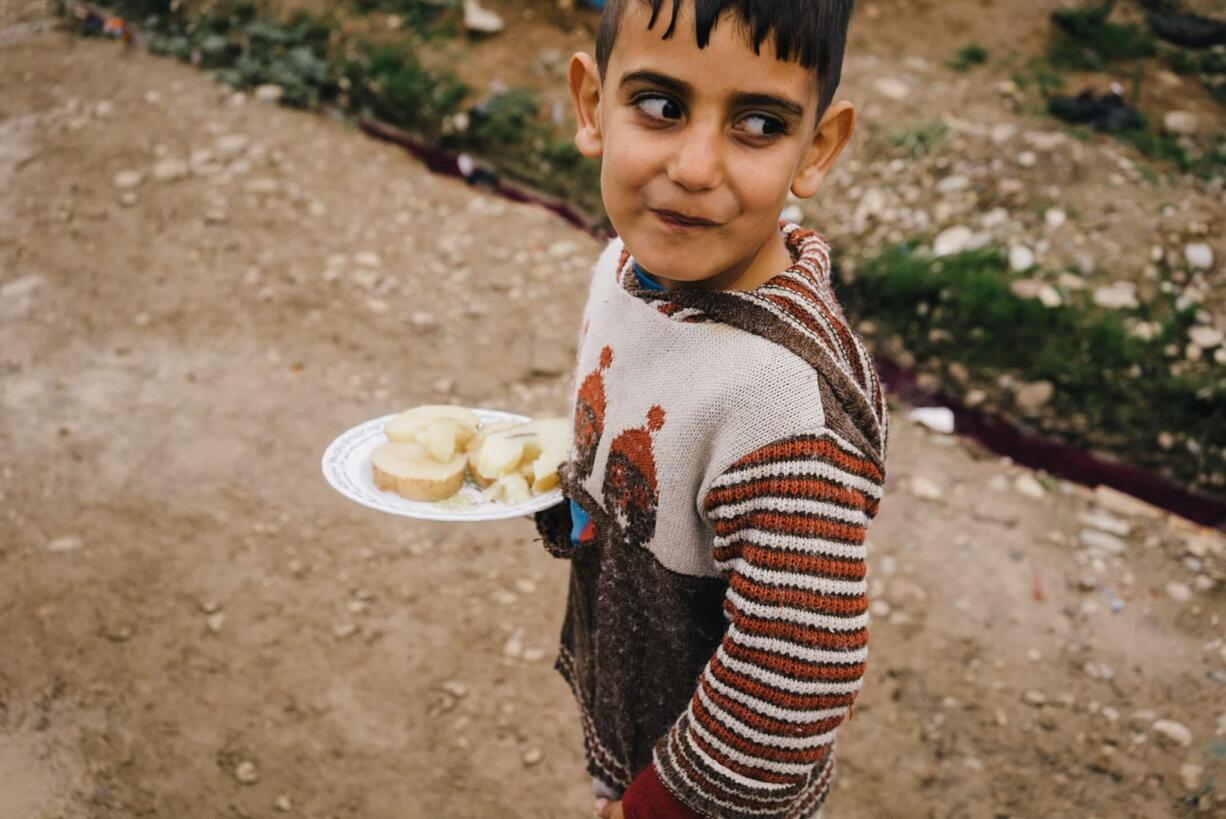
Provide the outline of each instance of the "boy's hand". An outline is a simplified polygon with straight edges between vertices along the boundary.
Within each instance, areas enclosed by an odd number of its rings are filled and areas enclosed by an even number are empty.
[[[620,800],[611,801],[600,797],[596,802],[594,814],[602,819],[624,819],[624,816]]]

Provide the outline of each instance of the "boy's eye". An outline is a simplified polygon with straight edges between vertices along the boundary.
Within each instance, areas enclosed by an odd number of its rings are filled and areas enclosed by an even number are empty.
[[[678,119],[681,115],[680,106],[673,100],[667,97],[656,95],[644,95],[635,100],[634,104],[652,119]]]
[[[781,121],[772,117],[756,114],[751,114],[741,121],[747,124],[747,129],[751,136],[762,137],[771,137],[784,133],[786,129]]]

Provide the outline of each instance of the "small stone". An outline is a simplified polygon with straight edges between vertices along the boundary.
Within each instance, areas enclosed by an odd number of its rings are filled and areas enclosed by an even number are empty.
[[[934,501],[939,500],[943,497],[943,491],[940,485],[933,479],[924,475],[913,475],[910,482],[911,492],[915,497],[924,500],[930,500]]]
[[[938,234],[934,240],[933,249],[934,256],[939,257],[961,253],[969,249],[974,240],[974,232],[967,226],[955,226],[947,229]]]
[[[384,314],[389,310],[390,306],[386,300],[372,297],[366,299],[366,305],[367,309],[376,314]]]
[[[876,80],[874,84],[875,90],[880,94],[893,101],[901,101],[907,98],[910,93],[910,88],[907,83],[899,79],[890,77],[881,77]]]
[[[255,194],[269,194],[274,193],[279,189],[279,184],[277,180],[269,177],[260,177],[246,181],[244,188],[247,192]]]
[[[207,209],[204,214],[203,218],[205,224],[210,226],[223,225],[228,222],[228,213],[224,207],[215,206]]]
[[[484,34],[492,34],[504,30],[505,24],[500,15],[493,11],[485,8],[476,0],[464,0],[463,5],[464,22],[467,30]]]
[[[944,407],[919,407],[911,410],[907,415],[911,420],[924,426],[931,430],[944,434],[949,434],[953,432],[955,427],[955,420],[952,410]]]
[[[1035,253],[1028,247],[1019,244],[1011,246],[1009,254],[1009,261],[1011,269],[1016,272],[1023,272],[1035,266],[1036,260]]]
[[[873,618],[878,618],[884,620],[888,619],[892,611],[892,607],[889,601],[883,598],[879,598],[872,601],[870,605],[870,613]]]
[[[961,174],[953,174],[942,179],[936,184],[936,189],[940,194],[948,195],[962,191],[969,187],[970,183],[969,177]]]
[[[1193,735],[1190,729],[1177,721],[1162,719],[1154,722],[1151,729],[1156,738],[1163,744],[1184,747],[1189,746],[1193,740]]]
[[[467,686],[462,682],[458,680],[446,680],[441,687],[445,692],[458,699],[462,699],[467,696],[468,692]]]
[[[1015,401],[1018,407],[1025,413],[1030,415],[1037,414],[1050,400],[1054,393],[1054,386],[1051,382],[1044,380],[1033,382],[1021,385],[1015,389]]]
[[[417,311],[410,314],[409,321],[412,326],[420,330],[428,330],[437,327],[437,321],[432,313],[421,311]]]
[[[217,611],[206,616],[205,620],[207,629],[210,633],[217,634],[222,631],[225,621],[226,616],[224,612]]]
[[[364,269],[360,269],[352,272],[351,277],[355,283],[365,290],[372,290],[378,283],[380,279],[380,274],[374,270]]]
[[[227,134],[218,138],[215,143],[215,147],[218,153],[228,156],[236,156],[242,154],[247,148],[249,144],[249,138],[241,134]]]
[[[60,553],[80,550],[84,544],[83,538],[76,535],[70,535],[57,538],[52,540],[46,544],[46,551],[56,553]]]
[[[155,180],[162,183],[170,183],[187,176],[190,172],[190,167],[186,161],[174,158],[161,159],[154,165],[152,174]]]
[[[537,765],[543,760],[543,752],[537,748],[533,747],[524,751],[521,758],[525,766],[530,767]]]
[[[353,258],[355,263],[362,266],[372,268],[380,268],[383,263],[381,257],[376,253],[372,251],[363,251],[355,254]]]
[[[1046,490],[1043,486],[1031,473],[1026,472],[1018,475],[1014,480],[1014,488],[1019,494],[1032,499],[1041,499],[1047,495]]]
[[[523,651],[522,634],[521,630],[516,629],[503,645],[503,655],[508,658],[513,659],[521,658]]]
[[[137,187],[143,179],[143,175],[139,171],[131,170],[121,170],[115,174],[112,180],[114,187],[121,189],[131,189]]]
[[[1064,210],[1057,208],[1048,208],[1044,214],[1045,224],[1049,230],[1057,230],[1067,222],[1067,214]]]
[[[1041,279],[1027,278],[1010,281],[1010,289],[1013,294],[1021,299],[1037,299],[1044,285]]]
[[[1042,692],[1032,689],[1027,691],[1023,695],[1023,699],[1026,703],[1035,707],[1043,707],[1047,702],[1047,698]]]
[[[284,88],[275,84],[268,83],[259,85],[254,89],[253,96],[257,101],[269,103],[276,103],[281,100],[284,94]]]
[[[1121,555],[1127,551],[1127,543],[1115,535],[1095,529],[1081,529],[1078,534],[1079,542],[1085,547],[1092,550],[1103,552],[1113,555]]]
[[[281,812],[287,812],[291,811],[293,807],[292,802],[289,796],[284,794],[281,794],[275,799],[274,804],[275,809]]]
[[[1130,534],[1132,527],[1128,522],[1102,509],[1096,509],[1089,512],[1081,513],[1078,518],[1079,522],[1094,529],[1122,537],[1126,537]]]
[[[1182,603],[1188,602],[1192,597],[1193,593],[1191,589],[1187,584],[1177,581],[1171,581],[1167,583],[1165,588],[1168,596],[1177,602]]]
[[[1037,155],[1032,151],[1023,151],[1018,154],[1017,159],[1018,164],[1024,168],[1033,168],[1037,163]]]
[[[234,775],[238,782],[245,785],[253,785],[259,781],[258,771],[254,763],[250,761],[244,760],[239,763],[235,768]]]
[[[1181,781],[1186,790],[1191,791],[1197,790],[1202,786],[1204,779],[1204,770],[1203,766],[1195,763],[1185,763],[1180,766],[1179,773]]]
[[[542,649],[533,647],[524,649],[521,659],[526,662],[531,663],[538,662],[545,658],[545,653]]]
[[[1189,329],[1189,337],[1194,344],[1203,349],[1210,349],[1218,346],[1223,343],[1223,333],[1214,327],[1203,325],[1196,325]]]
[[[1089,764],[1090,769],[1106,774],[1117,781],[1124,777],[1124,771],[1120,764],[1118,751],[1112,745],[1102,745],[1098,753]]]
[[[1043,283],[1038,292],[1037,296],[1039,301],[1047,308],[1055,308],[1063,305],[1063,299],[1059,292],[1051,284]]]
[[[138,202],[138,197],[134,191],[124,191],[121,195],[119,201],[122,207],[132,207]]]
[[[1185,246],[1184,251],[1185,258],[1189,266],[1195,269],[1201,269],[1206,270],[1212,268],[1214,261],[1214,253],[1212,247],[1204,243],[1190,243]]]
[[[337,624],[333,628],[334,636],[340,639],[346,639],[356,634],[360,627],[354,622]]]
[[[1130,282],[1117,282],[1111,285],[1098,288],[1094,291],[1093,300],[1099,306],[1111,309],[1136,309],[1139,305],[1136,294],[1136,285]]]
[[[1196,113],[1180,110],[1167,111],[1163,118],[1163,126],[1165,131],[1170,134],[1181,135],[1195,135],[1199,130],[1199,121]]]
[[[500,605],[508,606],[514,604],[518,598],[514,593],[506,589],[497,589],[489,595],[493,601]]]

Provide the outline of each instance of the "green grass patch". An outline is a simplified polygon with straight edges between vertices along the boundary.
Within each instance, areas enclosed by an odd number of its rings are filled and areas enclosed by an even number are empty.
[[[1048,54],[1049,61],[1057,67],[1075,70],[1104,70],[1109,63],[1127,60],[1138,60],[1154,56],[1157,52],[1156,41],[1147,28],[1134,24],[1116,24],[1108,21],[1109,10],[1094,8],[1059,9],[1051,17],[1063,33],[1052,41]]]
[[[340,70],[346,82],[349,107],[356,113],[368,114],[402,128],[418,132],[430,138],[438,138],[445,118],[459,111],[470,89],[449,73],[435,73],[421,65],[412,46],[400,44],[365,45],[359,53],[345,60]]]
[[[919,157],[929,152],[944,139],[948,131],[948,127],[940,120],[920,123],[897,129],[890,134],[889,141],[893,147],[901,149],[913,157]]]
[[[599,163],[586,160],[543,114],[535,90],[515,87],[474,104],[473,91],[448,70],[428,67],[419,57],[426,43],[456,21],[458,0],[358,0],[359,8],[403,15],[401,30],[390,34],[381,26],[377,42],[362,35],[347,35],[336,17],[317,18],[301,14],[287,20],[267,16],[248,0],[222,0],[206,7],[180,6],[170,0],[121,0],[115,11],[138,21],[149,50],[206,68],[237,90],[272,83],[283,88],[282,103],[307,109],[327,103],[349,115],[368,115],[411,132],[448,150],[471,152],[489,160],[501,172],[523,184],[569,200],[599,218],[603,211],[599,190]]]
[[[987,48],[977,43],[969,43],[961,48],[947,64],[951,68],[956,71],[965,72],[976,66],[984,64],[988,61],[990,53]]]
[[[1134,311],[1107,310],[1094,306],[1086,294],[1064,291],[1065,304],[1054,309],[1013,294],[1007,254],[995,247],[937,259],[918,253],[915,240],[858,265],[855,277],[843,277],[835,284],[850,316],[877,321],[879,337],[896,336],[922,366],[961,363],[998,406],[1010,408],[1012,396],[997,386],[996,377],[1006,373],[1023,382],[1050,380],[1056,391],[1046,411],[1024,422],[1053,438],[1105,453],[1159,472],[1196,489],[1219,494],[1226,489],[1226,426],[1215,420],[1226,416],[1226,379],[1219,364],[1183,361],[1187,328],[1194,322],[1195,305],[1181,311],[1167,295]],[[1156,321],[1162,329],[1147,341],[1129,332],[1128,320]],[[1164,450],[1156,443],[1163,432],[1192,443]]]

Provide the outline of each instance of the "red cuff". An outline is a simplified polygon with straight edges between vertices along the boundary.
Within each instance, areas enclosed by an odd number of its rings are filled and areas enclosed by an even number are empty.
[[[649,764],[634,779],[623,795],[622,808],[624,819],[704,819],[704,817],[682,802],[668,790],[664,786],[658,777],[653,764]]]

